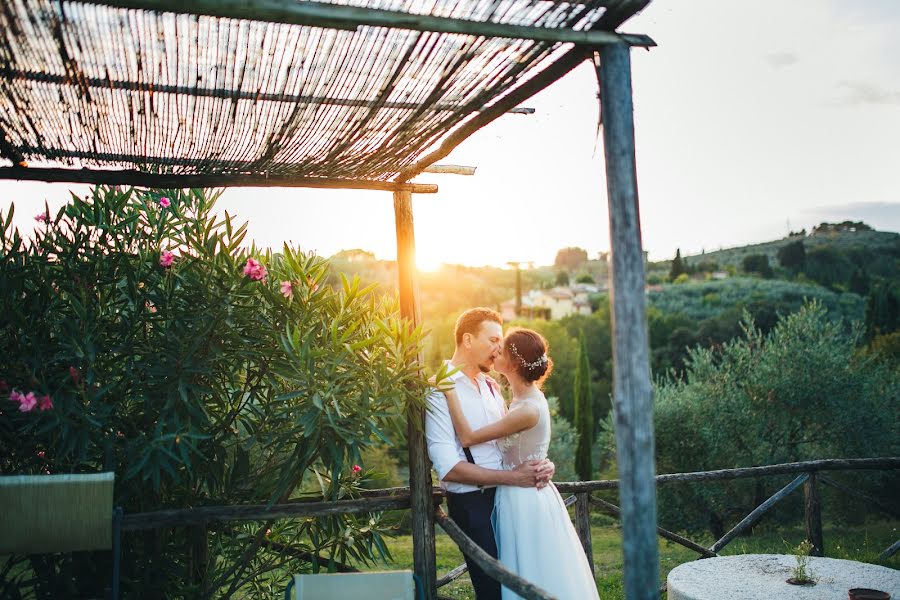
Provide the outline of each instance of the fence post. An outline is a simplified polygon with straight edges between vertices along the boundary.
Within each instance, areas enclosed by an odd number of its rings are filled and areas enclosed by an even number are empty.
[[[590,520],[590,508],[591,500],[589,492],[576,493],[575,513],[576,519],[576,529],[581,542],[589,565],[593,575],[594,571],[594,565],[592,553],[591,525]]]
[[[813,547],[810,553],[813,556],[824,556],[824,546],[822,530],[821,513],[821,507],[817,483],[817,475],[815,471],[811,471],[804,485],[805,523],[807,540],[811,543]]]
[[[617,463],[620,479],[619,494],[622,519],[625,597],[629,600],[658,600],[659,560],[656,530],[656,490],[654,456],[652,390],[647,325],[644,268],[644,255],[642,249],[636,169],[630,51],[626,44],[610,44],[600,50],[598,67],[609,214],[611,259],[611,280],[610,293],[613,342],[613,413],[615,420]]]
[[[432,496],[431,468],[424,437],[424,408],[411,406],[408,411],[408,448],[413,547],[413,567],[423,586],[425,600],[433,600],[436,596],[436,566],[434,520],[434,504]],[[420,315],[416,281],[414,226],[411,191],[395,191],[394,200],[400,306],[401,316],[413,327],[419,323]]]

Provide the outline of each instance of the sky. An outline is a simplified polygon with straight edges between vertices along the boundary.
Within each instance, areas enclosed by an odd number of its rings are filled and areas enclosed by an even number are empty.
[[[679,247],[684,255],[772,240],[824,221],[862,220],[879,230],[900,231],[900,0],[762,0],[752,3],[736,0],[656,0],[641,14],[626,22],[619,30],[651,35],[659,47],[632,50],[637,165],[643,245],[652,260],[669,259]],[[505,115],[468,139],[441,163],[477,166],[475,176],[422,174],[416,181],[439,184],[439,193],[413,196],[417,260],[422,269],[432,269],[445,262],[478,266],[520,261],[551,265],[558,249],[577,245],[593,256],[609,249],[608,216],[596,78],[593,66],[587,63],[523,105],[537,109],[534,115]],[[279,249],[284,241],[327,257],[341,249],[362,248],[385,260],[396,255],[392,198],[390,192],[231,188],[221,198],[218,208],[249,222],[249,236],[260,246]],[[34,228],[33,216],[47,203],[54,209],[67,201],[70,189],[84,194],[84,186],[0,181],[0,209],[15,201],[18,225],[24,234]]]

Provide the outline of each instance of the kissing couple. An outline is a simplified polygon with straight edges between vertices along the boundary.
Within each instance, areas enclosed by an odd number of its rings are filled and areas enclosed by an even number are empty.
[[[449,517],[478,545],[507,568],[560,600],[600,599],[591,569],[559,492],[550,480],[556,469],[547,456],[551,435],[549,407],[540,387],[553,369],[546,340],[534,330],[516,328],[503,335],[501,315],[488,308],[473,308],[462,313],[455,325],[455,352],[446,365],[454,371],[439,389],[429,393],[425,426],[428,454],[444,489],[448,492]],[[512,600],[520,597],[491,578],[469,557],[465,557],[477,600]],[[487,374],[493,369],[507,380],[511,396],[507,404],[499,384]]]

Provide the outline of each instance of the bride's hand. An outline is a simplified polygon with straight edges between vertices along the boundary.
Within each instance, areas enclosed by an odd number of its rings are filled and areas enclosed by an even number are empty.
[[[537,486],[539,490],[547,485],[555,474],[555,464],[547,458],[538,463]]]

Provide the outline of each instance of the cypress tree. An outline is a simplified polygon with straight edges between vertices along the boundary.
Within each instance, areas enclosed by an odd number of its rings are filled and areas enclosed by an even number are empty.
[[[579,346],[574,383],[575,426],[578,437],[575,460],[575,469],[580,480],[591,480],[593,473],[591,451],[594,435],[593,401],[590,386],[590,367],[586,341],[583,332],[579,337]]]
[[[672,262],[669,277],[670,280],[673,281],[680,275],[687,272],[686,267],[680,253],[680,248],[677,248],[676,255]]]

